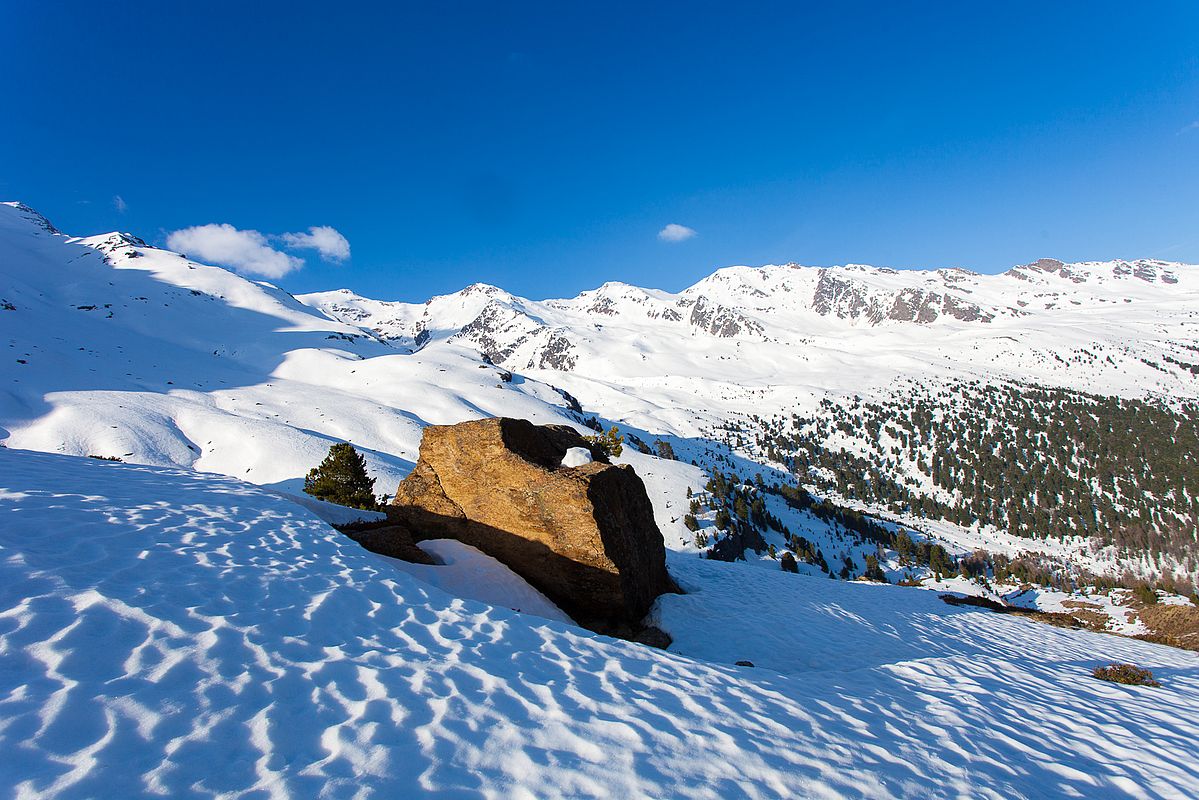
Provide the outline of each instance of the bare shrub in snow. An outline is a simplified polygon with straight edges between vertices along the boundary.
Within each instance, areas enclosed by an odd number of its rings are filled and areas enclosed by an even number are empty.
[[[1131,685],[1138,685],[1154,687],[1160,687],[1160,683],[1154,679],[1153,673],[1149,670],[1131,664],[1114,662],[1105,666],[1097,666],[1092,673],[1095,678],[1110,682]]]

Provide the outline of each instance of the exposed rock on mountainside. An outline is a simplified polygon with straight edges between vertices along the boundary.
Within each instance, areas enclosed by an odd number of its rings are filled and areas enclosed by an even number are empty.
[[[421,539],[453,538],[471,545],[506,564],[583,625],[602,632],[627,635],[634,633],[656,597],[675,588],[665,568],[665,549],[644,484],[630,466],[605,463],[597,451],[595,461],[575,467],[561,466],[568,448],[589,446],[577,432],[566,426],[536,426],[524,419],[495,418],[425,428],[418,462],[412,473],[399,484],[391,511]]]
[[[913,287],[904,287],[894,291],[873,290],[852,272],[821,269],[810,307],[818,314],[848,320],[867,319],[873,326],[887,321],[931,324],[944,315],[966,322],[991,322],[996,314],[984,310],[978,305],[948,293]],[[937,272],[946,288],[962,280],[959,271]],[[897,274],[890,270],[877,270],[882,274]]]
[[[681,307],[691,306],[690,323],[697,328],[720,338],[733,338],[743,333],[760,334],[763,330],[762,325],[748,318],[734,310],[710,301],[701,295],[693,301],[689,299],[680,300],[678,304]]]

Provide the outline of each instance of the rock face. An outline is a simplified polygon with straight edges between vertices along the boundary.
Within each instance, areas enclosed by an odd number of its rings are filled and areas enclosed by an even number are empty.
[[[342,526],[341,531],[372,552],[414,563],[427,564],[437,563],[431,557],[417,546],[411,533],[406,527],[399,525],[378,526],[369,524]]]
[[[561,465],[568,449],[590,446],[575,430],[565,426],[537,426],[520,419],[495,418],[425,428],[416,468],[399,484],[390,515],[411,530],[418,539],[453,538],[471,545],[500,560],[561,607],[579,623],[600,632],[631,636],[658,594],[676,590],[665,568],[665,548],[643,483],[629,465],[613,466],[596,451],[594,461],[576,466]]]

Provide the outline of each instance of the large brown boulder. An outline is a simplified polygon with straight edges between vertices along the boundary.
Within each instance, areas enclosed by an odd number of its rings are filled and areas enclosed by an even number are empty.
[[[665,567],[665,548],[643,482],[630,466],[606,463],[598,452],[596,461],[573,467],[561,466],[568,448],[590,446],[575,430],[565,426],[536,426],[524,419],[495,418],[425,428],[416,468],[398,487],[390,515],[405,524],[418,539],[452,538],[471,545],[503,562],[583,625],[598,631],[622,635],[634,633],[657,595],[675,589]]]

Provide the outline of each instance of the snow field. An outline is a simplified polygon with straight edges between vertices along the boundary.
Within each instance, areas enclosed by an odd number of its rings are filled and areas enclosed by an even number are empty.
[[[490,797],[1190,797],[1199,792],[1194,745],[1199,732],[1199,658],[1183,651],[943,606],[931,593],[807,578],[671,554],[670,567],[691,594],[662,598],[657,613],[683,655],[599,637],[566,625],[452,597],[359,547],[296,504],[224,476],[0,449],[0,793],[18,797],[407,797],[425,794]],[[1099,683],[1087,675],[1095,660],[1132,660],[1155,671],[1164,686],[1156,690]],[[756,669],[729,666],[733,658],[755,660]]]

